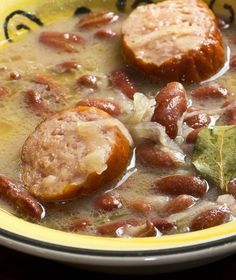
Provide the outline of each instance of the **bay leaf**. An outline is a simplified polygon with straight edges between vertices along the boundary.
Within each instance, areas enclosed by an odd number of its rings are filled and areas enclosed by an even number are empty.
[[[213,128],[205,128],[201,130],[198,136],[194,149],[192,162],[195,167],[200,174],[207,179],[209,179],[224,192],[228,192],[228,184],[230,180],[236,178],[236,125],[231,126],[217,126]]]

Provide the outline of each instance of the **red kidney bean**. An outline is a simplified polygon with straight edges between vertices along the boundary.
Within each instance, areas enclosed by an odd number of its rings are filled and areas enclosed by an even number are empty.
[[[174,225],[165,219],[163,218],[158,217],[151,219],[151,221],[153,224],[160,232],[165,233],[173,229]]]
[[[197,137],[202,128],[197,128],[199,129],[196,129],[189,133],[186,138],[186,143],[189,144],[195,144],[195,143],[197,139]]]
[[[24,99],[25,102],[37,115],[42,116],[47,116],[51,114],[52,112],[48,107],[45,101],[39,92],[35,90],[28,90],[25,92]]]
[[[181,83],[175,82],[171,82],[164,87],[156,96],[156,107],[152,119],[152,121],[159,123],[165,127],[166,131],[170,138],[175,139],[178,131],[178,127],[177,123],[183,114],[187,109],[187,97],[186,92],[184,88]]]
[[[202,107],[196,107],[192,106],[187,108],[187,112],[190,113],[203,110],[204,109],[206,108]]]
[[[169,153],[165,151],[161,150],[161,148],[157,145],[153,143],[145,143],[140,145],[136,148],[136,152],[137,158],[142,164],[149,167],[158,168],[176,168],[180,166],[180,162],[176,160],[176,158]]]
[[[3,72],[7,71],[8,69],[8,67],[6,66],[0,66],[0,71]]]
[[[196,200],[193,196],[190,195],[182,194],[171,200],[166,204],[163,210],[164,214],[170,215],[176,213],[183,211],[192,206],[195,204]]]
[[[77,85],[81,87],[91,88],[92,89],[96,89],[98,88],[97,84],[97,80],[96,76],[90,75],[83,75],[85,76],[81,76],[77,81]]]
[[[23,185],[14,182],[8,178],[0,175],[0,194],[1,198],[5,200],[21,215],[31,220],[39,220],[43,218],[44,216],[44,209],[40,203],[27,191]]]
[[[102,235],[113,236],[117,236],[116,232],[119,228],[124,227],[128,225],[130,225],[135,226],[140,224],[140,221],[132,219],[128,220],[121,220],[116,222],[110,223],[97,227],[97,232],[101,234]]]
[[[77,69],[81,66],[77,63],[72,61],[66,61],[64,62],[59,64],[55,66],[54,71],[60,74],[63,73],[72,72],[72,71]]]
[[[4,97],[4,96],[8,95],[9,91],[9,89],[8,88],[4,86],[0,86],[0,97]]]
[[[234,99],[235,100],[230,100],[226,101],[224,105],[222,106],[227,108],[225,110],[226,121],[228,125],[235,125],[236,123],[236,100]]]
[[[143,228],[139,228],[139,231],[137,231],[135,236],[133,237],[153,237],[157,236],[157,230],[153,224],[152,222],[148,221],[147,220]]]
[[[85,219],[78,218],[74,220],[73,220],[70,225],[69,227],[69,231],[75,232],[80,231],[86,231],[89,226],[91,226],[91,222],[89,220]]]
[[[39,84],[44,85],[46,89],[49,93],[50,97],[53,97],[56,101],[60,101],[63,96],[63,92],[61,86],[55,82],[52,78],[45,75],[38,75],[34,77],[33,76],[32,81],[35,83]]]
[[[94,35],[95,38],[102,39],[108,39],[113,38],[117,36],[117,33],[113,31],[110,29],[101,29],[103,30],[98,30]]]
[[[230,60],[230,68],[231,70],[235,70],[236,68],[236,55],[235,55],[231,57]]]
[[[200,178],[195,176],[185,175],[173,175],[165,177],[164,177],[154,182],[154,189],[159,192],[168,195],[176,195],[187,194],[196,197],[200,197],[204,196],[204,195],[208,189],[208,184],[206,180]]]
[[[127,73],[123,70],[116,70],[110,73],[109,80],[110,82],[113,87],[119,90],[124,94],[130,99],[133,99],[134,94],[137,92],[138,92],[138,90],[134,82],[128,77]]]
[[[229,182],[228,185],[228,193],[232,195],[236,198],[236,178],[235,178]]]
[[[98,209],[106,211],[113,211],[113,210],[121,208],[122,206],[121,200],[117,197],[113,195],[109,194],[105,194],[99,197],[95,200],[95,207]]]
[[[137,226],[133,226],[125,227],[124,232],[124,234],[129,236],[130,237],[152,237],[157,236],[157,230],[151,221],[146,221],[145,224],[142,224]]]
[[[72,45],[77,44],[83,44],[85,41],[82,37],[75,34],[70,33],[56,32],[45,31],[40,34],[39,41],[47,46],[52,48],[61,50],[67,52],[76,52],[76,48]]]
[[[78,23],[78,27],[81,28],[94,28],[109,24],[110,24],[118,20],[119,18],[119,16],[112,12],[99,12],[97,13],[91,13],[81,18]]]
[[[136,200],[135,200],[127,202],[128,206],[132,211],[146,215],[146,214],[150,213],[153,209],[152,204],[144,200],[138,199]]]
[[[17,80],[21,79],[21,74],[19,72],[15,71],[11,72],[9,74],[10,79],[13,80]]]
[[[211,119],[209,115],[205,113],[200,113],[195,115],[194,115],[185,119],[185,121],[189,127],[193,128],[194,129],[205,127],[209,125],[211,121]]]
[[[191,230],[194,231],[200,230],[220,225],[228,221],[230,217],[230,213],[228,209],[227,209],[223,206],[222,206],[208,210],[205,211],[196,216],[193,220],[190,227]]]
[[[113,116],[117,116],[121,114],[121,110],[119,106],[116,103],[109,100],[97,99],[86,99],[79,101],[78,104],[79,105],[93,107],[94,107],[98,108],[108,113]]]
[[[202,100],[210,98],[218,99],[221,98],[226,98],[228,94],[228,90],[225,88],[216,83],[212,84],[206,85],[204,85],[196,89],[192,92],[192,96],[197,99],[201,99]]]

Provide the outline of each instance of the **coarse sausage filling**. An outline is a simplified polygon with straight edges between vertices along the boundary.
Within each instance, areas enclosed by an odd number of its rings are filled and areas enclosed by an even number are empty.
[[[86,111],[68,111],[57,115],[48,119],[40,124],[32,135],[28,138],[23,147],[22,153],[23,167],[23,180],[33,194],[42,198],[40,194],[47,193],[52,194],[66,192],[66,188],[70,186],[84,187],[85,182],[91,174],[95,174],[100,175],[109,168],[107,163],[112,155],[114,147],[117,143],[117,130],[119,130],[123,137],[132,145],[132,139],[125,127],[118,120],[111,118],[108,114],[93,107],[87,107]],[[86,107],[77,107],[81,109]],[[32,148],[35,152],[32,153]]]

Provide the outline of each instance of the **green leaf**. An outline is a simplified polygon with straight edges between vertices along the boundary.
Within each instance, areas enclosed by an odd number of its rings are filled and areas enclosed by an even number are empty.
[[[228,192],[228,184],[230,180],[236,178],[236,125],[232,126],[217,126],[212,129],[206,128],[202,129],[198,136],[194,149],[193,158],[192,162],[195,167],[200,174],[204,177],[211,180],[214,184],[221,188],[223,192]]]

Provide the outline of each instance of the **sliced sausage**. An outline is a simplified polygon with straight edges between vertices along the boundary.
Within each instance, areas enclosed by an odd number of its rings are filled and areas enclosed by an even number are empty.
[[[181,83],[175,82],[171,82],[164,87],[156,96],[156,107],[151,121],[157,122],[166,127],[166,132],[170,138],[175,139],[177,135],[178,131],[178,120],[182,117],[183,113],[187,110],[187,94],[184,88]]]
[[[187,175],[173,175],[165,177],[164,177],[154,182],[154,189],[159,192],[168,195],[178,195],[185,194],[190,195],[196,197],[201,197],[206,193],[208,189],[208,185],[207,181],[199,178],[199,177]]]
[[[39,220],[43,218],[45,213],[43,206],[30,194],[24,186],[18,183],[13,182],[12,180],[4,176],[0,175],[0,196],[10,204],[19,214],[25,216],[23,217],[28,218],[31,220]]]
[[[134,10],[124,22],[122,26],[122,47],[124,55],[129,63],[153,79],[163,79],[192,82],[200,81],[209,77],[216,72],[223,66],[225,59],[224,49],[222,35],[218,27],[216,18],[205,2],[199,0],[184,0],[180,1],[164,1],[160,3],[140,6]]]
[[[23,179],[26,186],[33,195],[44,201],[57,201],[70,199],[89,194],[89,193],[111,183],[115,179],[120,176],[127,166],[130,157],[132,140],[126,128],[118,121],[105,112],[94,107],[78,106],[79,107],[58,113],[41,123],[25,142],[22,151],[23,173]]]

